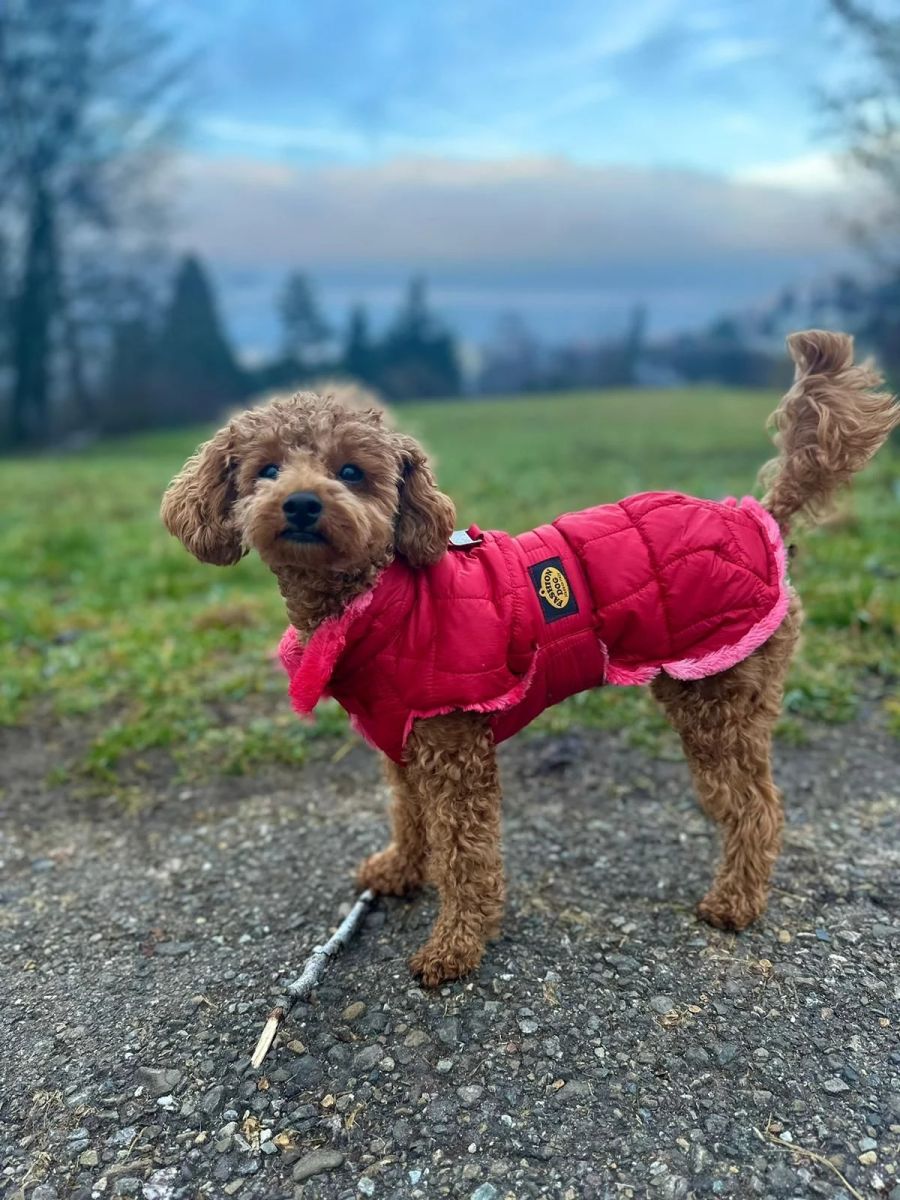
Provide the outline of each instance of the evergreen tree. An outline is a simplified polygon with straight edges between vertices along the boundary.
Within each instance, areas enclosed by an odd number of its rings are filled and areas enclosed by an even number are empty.
[[[188,423],[218,415],[222,408],[238,399],[244,393],[244,381],[220,321],[211,284],[199,259],[189,254],[183,259],[176,273],[172,297],[163,319],[159,350],[163,390],[160,400],[160,418],[167,423]]]
[[[460,373],[455,343],[451,334],[443,329],[428,310],[425,279],[415,276],[410,282],[405,300],[383,346],[380,382],[387,393],[397,399],[456,395],[460,390]]]
[[[375,382],[377,370],[377,358],[376,351],[371,339],[367,312],[362,305],[357,305],[351,310],[347,330],[341,365],[344,371],[354,378],[367,383]]]
[[[304,274],[294,271],[287,277],[279,303],[283,332],[283,350],[286,357],[292,359],[302,367],[316,364],[320,359],[325,344],[330,336],[330,330],[319,309],[312,287]]]

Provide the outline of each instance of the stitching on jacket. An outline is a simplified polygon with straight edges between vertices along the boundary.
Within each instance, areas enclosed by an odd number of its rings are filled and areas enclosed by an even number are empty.
[[[669,598],[663,586],[659,565],[648,538],[637,519],[623,506],[624,511],[631,521],[645,548],[650,564],[658,591],[659,599],[664,618],[669,641],[669,654],[673,653],[674,641],[669,603]]]

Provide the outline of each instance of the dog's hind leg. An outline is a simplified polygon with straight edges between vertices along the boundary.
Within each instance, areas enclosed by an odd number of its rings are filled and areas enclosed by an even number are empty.
[[[795,598],[786,618],[767,643],[742,663],[716,676],[686,683],[662,675],[654,681],[653,691],[680,736],[702,808],[720,826],[723,836],[723,856],[711,889],[698,906],[699,915],[715,926],[740,930],[759,917],[766,907],[772,870],[780,849],[783,814],[781,797],[771,775],[771,733],[781,711],[784,681],[799,632],[801,617],[800,604]]]
[[[427,846],[421,798],[409,780],[407,770],[385,757],[384,764],[386,777],[393,793],[391,813],[392,825],[392,842],[387,848],[372,855],[361,863],[356,873],[357,883],[362,888],[370,888],[378,894],[402,895],[420,886],[424,878]]]

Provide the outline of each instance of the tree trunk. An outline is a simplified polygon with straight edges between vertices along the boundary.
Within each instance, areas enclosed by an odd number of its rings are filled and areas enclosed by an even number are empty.
[[[33,193],[30,207],[28,237],[20,286],[13,302],[12,362],[13,374],[10,436],[13,446],[48,435],[51,331],[57,292],[56,249],[52,201],[43,187],[38,184]]]

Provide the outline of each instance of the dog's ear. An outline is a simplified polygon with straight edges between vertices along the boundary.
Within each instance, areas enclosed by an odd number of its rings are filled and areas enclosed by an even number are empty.
[[[203,562],[224,566],[238,562],[245,552],[239,532],[233,520],[232,509],[235,499],[234,472],[236,465],[231,428],[227,426],[199,448],[169,485],[162,502],[161,517],[169,532],[176,536],[193,555]]]
[[[414,568],[438,562],[445,552],[455,524],[455,509],[451,499],[438,489],[422,448],[412,437],[398,436],[402,460],[402,472],[399,494],[399,509],[395,537],[395,548]]]

